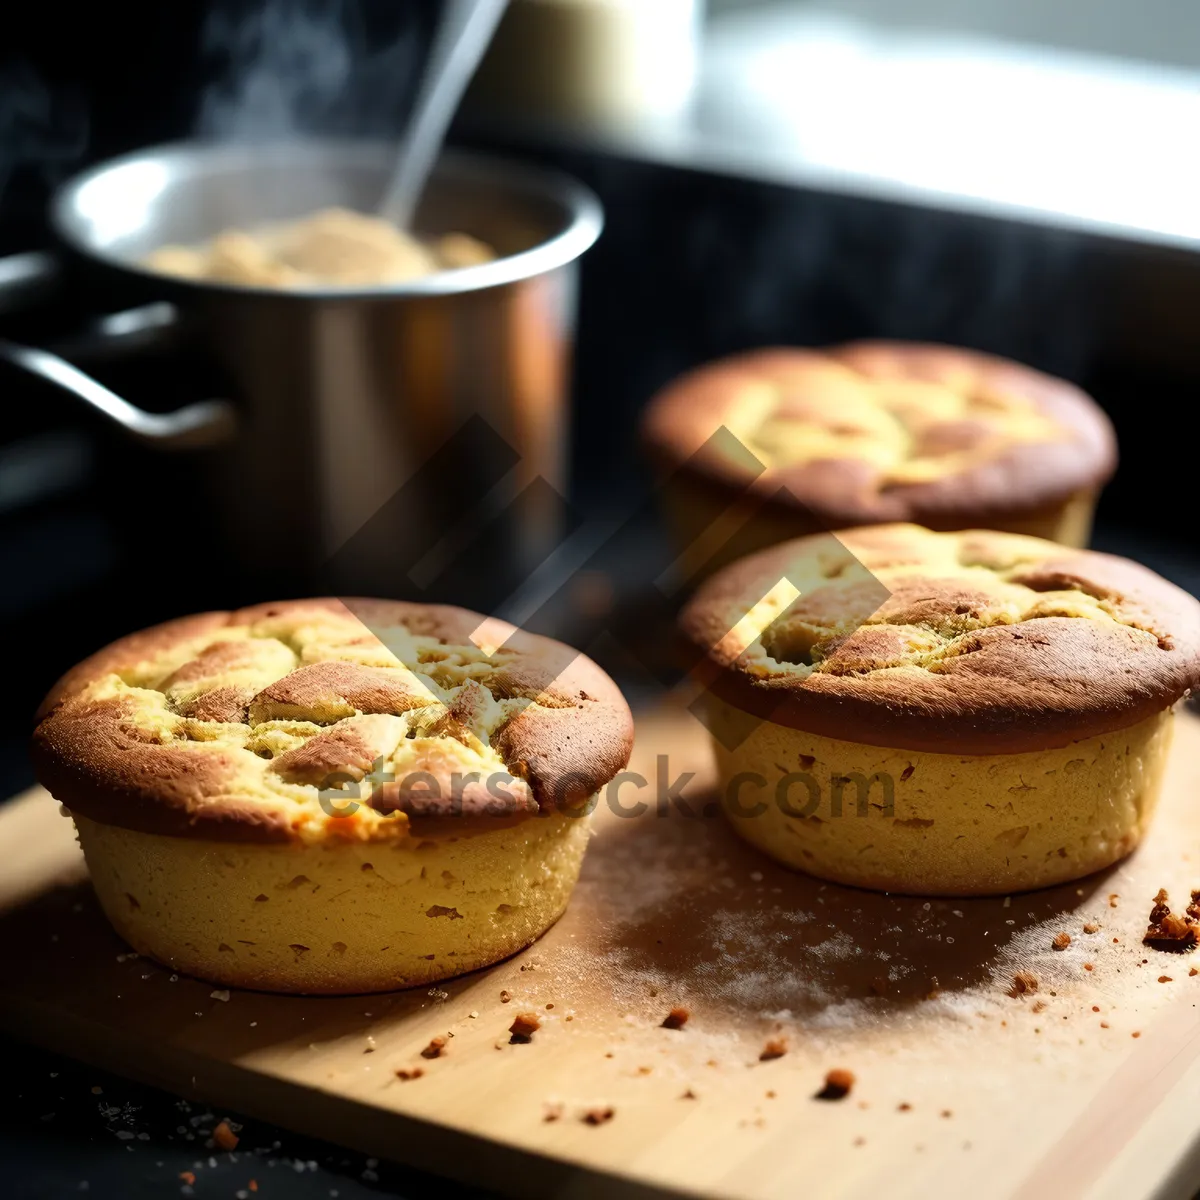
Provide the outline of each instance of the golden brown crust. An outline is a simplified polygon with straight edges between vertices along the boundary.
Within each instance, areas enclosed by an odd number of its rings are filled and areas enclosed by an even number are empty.
[[[1108,418],[1085,393],[1068,383],[1006,360],[956,348],[919,344],[864,342],[824,350],[764,349],[731,357],[687,373],[656,395],[643,416],[643,436],[652,455],[665,472],[682,467],[712,484],[756,496],[770,509],[805,510],[821,528],[910,521],[938,528],[986,527],[1056,507],[1078,493],[1100,488],[1116,469],[1116,441]],[[723,425],[733,437],[699,450]],[[755,479],[746,450],[767,469]]]
[[[705,584],[682,613],[681,628],[712,669],[712,690],[739,708],[781,724],[851,741],[925,751],[991,754],[1046,749],[1129,726],[1171,706],[1200,681],[1200,606],[1194,598],[1136,563],[1108,555],[1072,550],[1038,539],[991,532],[934,533],[913,525],[887,525],[802,538],[741,560]],[[768,594],[775,594],[748,623],[745,615]]]
[[[274,720],[313,721],[319,725],[350,718],[357,714],[400,714],[429,703],[429,693],[415,678],[396,672],[393,668],[369,666],[355,663],[323,661],[300,667],[258,692],[249,705],[249,721],[255,725]]]
[[[392,755],[405,734],[405,724],[390,715],[372,714],[351,717],[340,721],[332,727],[307,739],[293,749],[284,752],[273,759],[271,770],[288,782],[324,786],[336,775],[358,782],[364,778],[377,760]]]
[[[248,709],[256,691],[252,688],[227,686],[215,688],[179,705],[179,714],[203,721],[243,724],[248,723]]]
[[[265,842],[289,841],[290,833],[283,810],[236,796],[238,766],[227,751],[205,744],[164,745],[149,739],[137,723],[136,705],[127,698],[110,697],[96,700],[67,701],[37,728],[34,740],[34,760],[39,780],[61,803],[95,819],[148,833],[173,834],[187,831],[205,839]]]
[[[151,657],[165,646],[193,636],[201,636],[220,629],[227,623],[228,613],[210,612],[175,619],[125,637],[103,648],[79,663],[56,682],[37,710],[36,719],[40,720],[65,697],[77,691],[89,681],[134,661]]]
[[[323,599],[287,602],[176,620],[117,641],[63,676],[40,708],[32,749],[39,780],[68,808],[106,824],[161,834],[250,841],[319,840],[328,836],[373,840],[408,836],[414,821],[421,836],[463,832],[463,821],[487,816],[489,824],[522,819],[594,792],[626,764],[632,743],[632,718],[620,692],[599,666],[565,646],[463,609],[385,601]]]

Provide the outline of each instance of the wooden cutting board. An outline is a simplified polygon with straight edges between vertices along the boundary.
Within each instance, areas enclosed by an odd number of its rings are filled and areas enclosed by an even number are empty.
[[[1083,883],[1006,899],[926,901],[842,889],[778,869],[738,842],[706,806],[710,768],[704,732],[686,712],[666,710],[641,719],[634,770],[695,773],[681,793],[695,815],[655,812],[625,820],[604,809],[570,913],[537,945],[500,966],[434,988],[365,998],[292,998],[215,990],[126,953],[92,901],[69,823],[44,793],[33,791],[0,810],[0,1021],[22,1036],[114,1071],[372,1153],[522,1196],[907,1197],[1186,1197],[1200,1180],[1200,1006],[1200,958],[1145,950],[1140,941],[1152,895],[1165,885],[1181,908],[1200,875],[1200,718],[1181,715],[1164,801],[1148,843],[1124,866]],[[851,1095],[839,1102],[814,1099],[828,1070],[840,1066],[858,1077]],[[534,1010],[543,1022],[530,1044],[511,1044],[507,1030],[516,1013]],[[1038,976],[1037,995],[1014,999],[1008,993],[1017,969]],[[664,1015],[679,1003],[692,1013],[684,1030],[662,1029]],[[419,1053],[435,1035],[451,1035],[444,1057],[428,1062]],[[785,1056],[760,1062],[765,1041],[785,1039]],[[1050,946],[1059,930],[1073,939],[1063,952]],[[396,1073],[418,1067],[425,1073],[405,1082]]]

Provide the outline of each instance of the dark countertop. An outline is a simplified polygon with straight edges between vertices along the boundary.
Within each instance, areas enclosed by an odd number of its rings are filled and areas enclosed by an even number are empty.
[[[300,1200],[365,1200],[383,1195],[412,1200],[486,1199],[494,1193],[464,1187],[237,1116],[235,1112],[193,1103],[0,1036],[5,1075],[0,1110],[0,1193],[23,1200],[55,1200],[69,1196],[85,1196],[92,1200],[130,1200],[171,1195],[267,1200],[277,1197]],[[240,1139],[235,1151],[225,1152],[213,1146],[210,1131],[225,1119]]]

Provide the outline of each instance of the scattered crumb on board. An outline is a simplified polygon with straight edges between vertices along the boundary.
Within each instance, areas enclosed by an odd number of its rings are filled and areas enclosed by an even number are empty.
[[[522,1012],[517,1015],[509,1027],[510,1039],[510,1044],[527,1044],[531,1042],[535,1033],[540,1029],[541,1025],[540,1017],[535,1012]]]
[[[681,1030],[687,1023],[690,1017],[690,1012],[685,1006],[674,1006],[661,1023],[663,1028],[674,1030]]]
[[[815,1094],[815,1099],[826,1100],[841,1100],[850,1094],[855,1082],[854,1073],[844,1068],[834,1068],[827,1073],[822,1089]]]

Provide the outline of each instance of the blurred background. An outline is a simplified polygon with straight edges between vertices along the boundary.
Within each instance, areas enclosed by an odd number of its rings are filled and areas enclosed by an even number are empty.
[[[450,145],[566,172],[598,194],[607,223],[567,297],[578,310],[568,368],[566,460],[554,478],[569,529],[621,529],[618,555],[573,598],[577,616],[606,611],[665,567],[634,432],[638,411],[657,387],[692,364],[747,347],[885,337],[947,342],[1007,355],[1082,384],[1116,422],[1123,466],[1101,501],[1095,545],[1136,556],[1193,591],[1200,590],[1200,551],[1194,531],[1194,410],[1200,379],[1200,10],[1194,0],[708,0],[513,0],[451,131]],[[0,72],[0,338],[55,348],[123,396],[154,412],[240,391],[213,346],[156,334],[155,306],[176,299],[167,284],[115,274],[61,245],[48,216],[53,191],[76,173],[129,151],[186,138],[240,145],[313,138],[400,138],[443,10],[431,0],[117,0],[85,6],[42,0],[6,12]],[[0,370],[0,619],[20,654],[0,695],[0,795],[32,783],[24,753],[32,708],[59,672],[113,636],[182,612],[299,594],[319,584],[289,551],[276,512],[255,498],[252,475],[270,470],[267,452],[214,495],[207,450],[167,454],[128,438],[62,394],[8,369]],[[231,548],[229,500],[257,549],[251,562]],[[136,1194],[118,1170],[110,1195]]]
[[[1200,164],[1190,149],[1200,118],[1200,9],[1185,0],[1148,0],[1135,11],[1118,0],[644,0],[514,0],[451,131],[450,144],[563,170],[595,189],[606,211],[605,233],[582,261],[569,391],[568,463],[552,482],[570,504],[572,525],[625,520],[649,485],[633,437],[637,413],[654,389],[681,370],[716,355],[767,343],[818,344],[865,336],[940,340],[1004,354],[1082,383],[1117,422],[1124,464],[1101,503],[1097,545],[1130,551],[1194,588],[1190,415],[1200,371]],[[422,0],[176,0],[170,5],[124,0],[80,9],[47,0],[10,14],[0,70],[0,271],[0,337],[58,349],[128,399],[159,412],[238,390],[209,347],[137,332],[114,347],[96,336],[98,318],[161,302],[170,290],[119,277],[57,247],[47,210],[54,189],[80,170],[142,147],[193,137],[234,145],[322,137],[397,139],[404,127],[442,10]],[[228,517],[219,517],[203,451],[165,454],[135,443],[65,396],[6,369],[0,375],[6,419],[0,432],[0,612],[38,656],[2,698],[0,781],[8,792],[29,782],[23,752],[31,705],[59,671],[113,635],[180,611],[302,592],[313,583],[283,551],[273,515],[247,490],[243,521],[262,550],[252,567],[230,555]],[[623,549],[616,592],[660,568],[649,520],[645,552]],[[54,253],[55,275],[27,271],[33,250]]]

